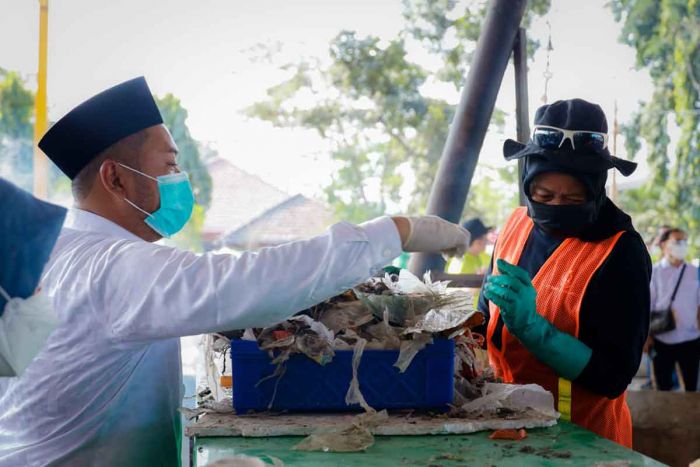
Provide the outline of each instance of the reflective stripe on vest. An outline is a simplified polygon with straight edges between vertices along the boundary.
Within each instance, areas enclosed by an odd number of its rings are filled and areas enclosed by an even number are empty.
[[[562,420],[571,421],[571,381],[565,379],[560,377],[558,380],[558,411],[560,412]]]
[[[491,302],[487,334],[489,359],[497,375],[507,383],[536,383],[553,393],[561,417],[630,448],[632,441],[631,420],[624,394],[613,400],[591,392],[576,383],[559,378],[555,372],[538,360],[502,325],[500,350],[494,345],[493,336],[497,329],[500,310]],[[610,238],[595,242],[587,242],[574,238],[566,238],[542,265],[532,281],[537,293],[536,311],[560,330],[578,338],[579,332],[579,313],[585,292],[593,276],[610,254],[623,232],[619,232]],[[517,208],[501,230],[494,251],[494,274],[497,274],[496,259],[503,259],[513,264],[517,264],[534,225],[528,216],[526,208]]]

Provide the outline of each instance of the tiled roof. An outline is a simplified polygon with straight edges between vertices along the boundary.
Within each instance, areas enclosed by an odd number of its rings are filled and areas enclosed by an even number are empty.
[[[206,242],[212,242],[223,234],[246,224],[264,212],[290,198],[290,195],[265,182],[258,177],[244,171],[223,158],[216,158],[206,164],[212,179],[212,202],[206,214],[202,234]]]
[[[246,224],[236,229],[231,230],[223,236],[219,245],[241,250],[254,249],[307,238],[320,234],[333,222],[333,215],[330,209],[320,202],[305,197],[300,194],[289,198],[261,214]]]

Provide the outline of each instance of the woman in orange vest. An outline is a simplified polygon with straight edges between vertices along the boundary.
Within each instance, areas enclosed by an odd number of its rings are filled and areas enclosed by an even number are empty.
[[[627,447],[632,447],[631,417],[625,399],[625,389],[638,369],[648,329],[651,263],[643,241],[632,225],[631,219],[607,198],[605,191],[608,170],[614,168],[626,176],[635,170],[637,164],[611,156],[607,146],[607,123],[601,107],[578,98],[543,106],[537,111],[532,139],[525,145],[508,139],[503,147],[506,160],[525,159],[522,180],[527,206],[516,209],[500,232],[479,305],[488,318],[486,336],[489,356],[498,376],[508,383],[537,383],[553,393],[562,417]]]

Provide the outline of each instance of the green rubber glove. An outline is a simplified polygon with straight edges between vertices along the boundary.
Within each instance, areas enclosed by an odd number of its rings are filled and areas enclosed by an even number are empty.
[[[485,297],[499,307],[505,325],[510,333],[517,337],[529,351],[558,374],[568,380],[574,380],[580,375],[590,359],[592,351],[587,345],[570,335],[560,331],[536,311],[536,291],[526,271],[499,258],[497,265],[501,275],[490,275],[484,288]]]

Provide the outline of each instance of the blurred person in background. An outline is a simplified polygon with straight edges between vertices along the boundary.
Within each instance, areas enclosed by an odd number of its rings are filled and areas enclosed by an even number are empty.
[[[460,274],[484,274],[489,266],[490,260],[490,256],[486,251],[488,244],[488,237],[493,228],[485,226],[480,218],[471,218],[461,225],[471,233],[471,239],[469,248],[462,258]]]
[[[658,230],[656,234],[649,245],[649,253],[651,257],[653,264],[661,260],[663,256],[660,243],[662,237],[666,232],[672,228],[670,225],[662,225]]]
[[[686,391],[697,391],[698,369],[700,362],[700,332],[698,328],[698,322],[700,315],[700,283],[698,279],[698,268],[685,261],[688,251],[688,236],[682,229],[670,228],[661,235],[659,242],[664,257],[653,268],[650,291],[652,313],[670,312],[671,323],[668,331],[656,333],[652,323],[652,334],[647,342],[647,349],[652,348],[653,372],[657,389],[664,391],[671,390],[674,386],[672,374],[677,363]]]

